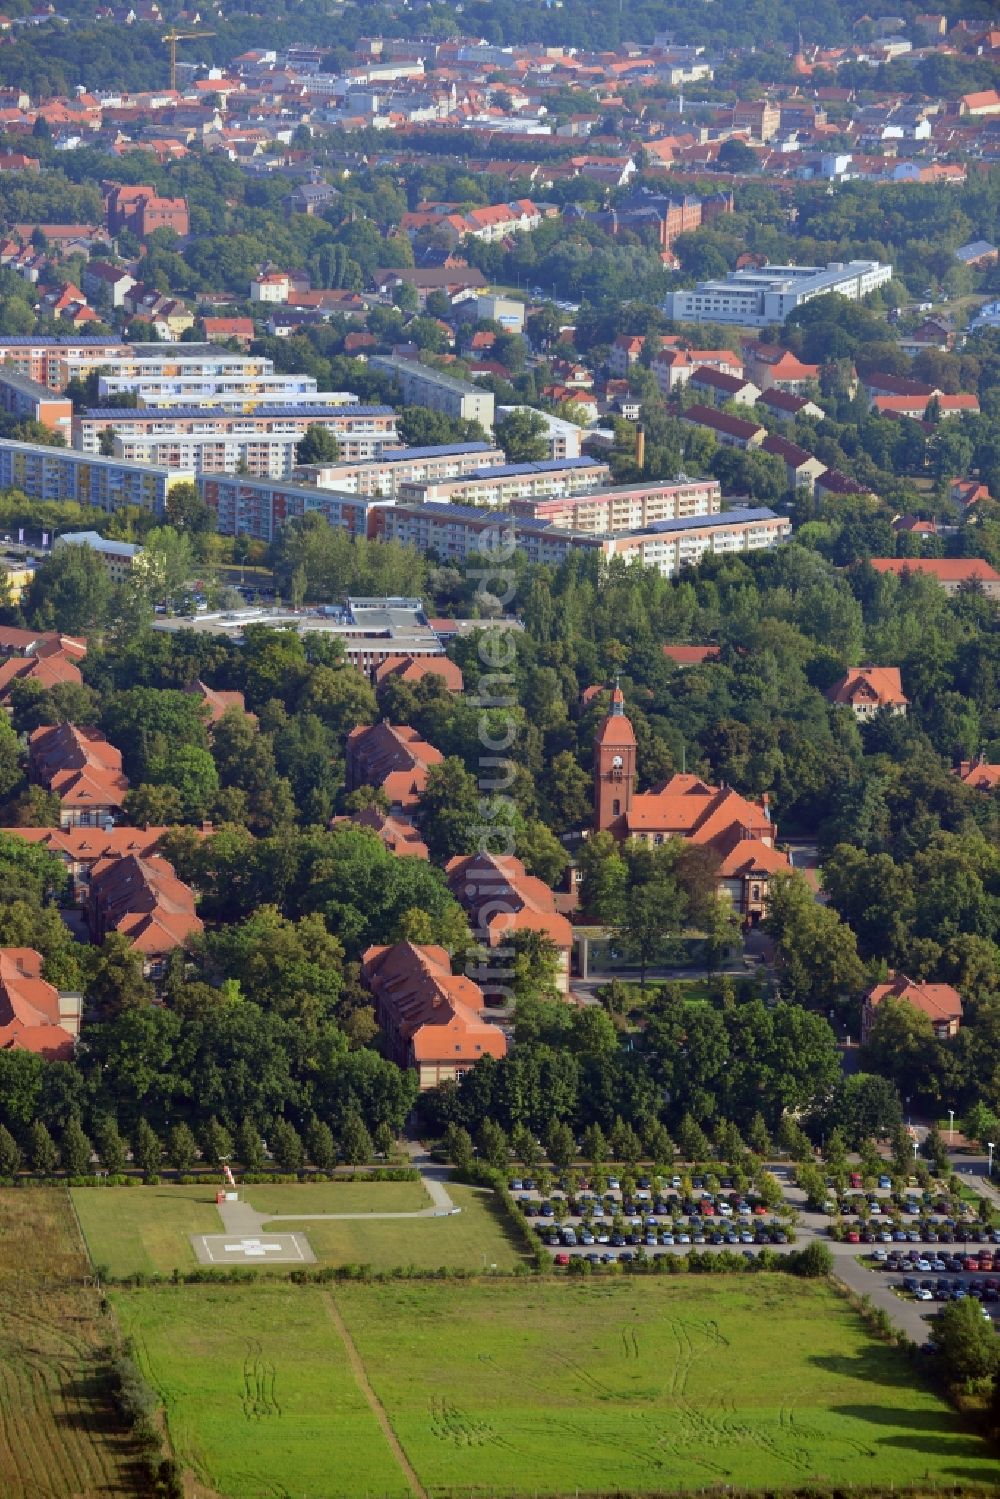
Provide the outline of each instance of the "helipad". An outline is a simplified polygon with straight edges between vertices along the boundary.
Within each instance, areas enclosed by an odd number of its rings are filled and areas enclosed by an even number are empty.
[[[315,1263],[316,1258],[305,1235],[300,1233],[269,1233],[259,1237],[221,1234],[211,1235],[190,1235],[191,1241],[198,1262],[205,1265],[289,1263]]]

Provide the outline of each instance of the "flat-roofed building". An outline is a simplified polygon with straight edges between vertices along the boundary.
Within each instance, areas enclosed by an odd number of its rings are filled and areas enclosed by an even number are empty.
[[[834,293],[852,300],[859,300],[892,279],[893,266],[872,260],[855,260],[847,263],[830,263],[826,266],[769,265],[730,272],[725,278],[703,281],[694,288],[668,293],[663,308],[667,316],[678,322],[734,324],[745,328],[783,323],[793,310],[816,297]]]
[[[456,419],[478,420],[487,432],[491,431],[494,420],[495,404],[493,392],[460,380],[418,362],[396,357],[377,355],[370,360],[371,367],[394,376],[400,386],[404,402],[428,407]]]
[[[179,407],[168,410],[109,407],[89,408],[73,418],[73,446],[83,452],[99,452],[102,433],[109,430],[125,444],[143,440],[171,440],[186,437],[235,437],[246,441],[274,436],[300,440],[312,425],[323,429],[346,442],[358,440],[374,453],[384,445],[397,446],[396,415],[391,407],[354,405],[306,407],[267,404],[259,406],[252,412],[229,412],[205,407]]]
[[[55,393],[46,385],[9,369],[0,363],[0,410],[20,420],[31,420],[59,435],[68,444],[71,438],[72,406],[70,399]]]
[[[0,439],[0,488],[16,488],[32,499],[51,501],[73,501],[111,513],[126,507],[134,507],[162,517],[170,488],[175,484],[194,480],[194,469],[179,466],[175,469],[79,452],[74,449]]]
[[[455,479],[431,481],[404,481],[398,485],[397,498],[400,503],[465,504],[488,506],[504,506],[514,500],[585,493],[610,484],[611,472],[609,465],[596,459],[582,457],[576,459],[552,460],[485,467]]]
[[[369,535],[369,520],[375,505],[367,497],[306,484],[236,473],[201,472],[197,480],[201,496],[214,514],[216,530],[225,535],[241,535],[267,541],[272,541],[284,524],[307,514],[319,514],[333,527],[346,530],[352,537]]]
[[[32,335],[1,335],[0,340],[0,366],[54,389],[63,389],[70,377],[64,373],[63,362],[70,359],[89,370],[125,354],[129,346],[118,337],[83,336],[72,338]]]
[[[721,487],[717,479],[689,480],[685,478],[674,482],[662,481],[636,486],[614,486],[591,493],[539,499],[517,499],[509,502],[510,512],[517,517],[583,532],[605,533],[638,529],[657,521],[718,513],[721,507]]]
[[[335,464],[311,465],[303,467],[300,472],[320,487],[385,499],[395,498],[402,483],[448,480],[504,464],[504,451],[483,441],[420,447],[383,449],[377,457],[366,463],[339,462]]]

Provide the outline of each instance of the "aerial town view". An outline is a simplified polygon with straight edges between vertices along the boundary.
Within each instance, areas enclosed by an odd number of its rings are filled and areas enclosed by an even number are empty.
[[[1000,1499],[1000,0],[901,1],[887,14],[835,0],[7,0],[0,31],[0,1499]]]

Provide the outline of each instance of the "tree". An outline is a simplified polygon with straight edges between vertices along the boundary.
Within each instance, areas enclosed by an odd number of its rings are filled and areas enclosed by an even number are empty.
[[[93,1149],[91,1142],[84,1132],[78,1115],[72,1114],[61,1137],[60,1153],[64,1169],[72,1176],[77,1177],[89,1174]]]
[[[829,1245],[821,1240],[815,1240],[796,1253],[793,1263],[795,1273],[804,1277],[821,1278],[829,1276],[833,1269],[833,1256]]]
[[[127,1143],[123,1138],[114,1119],[106,1115],[98,1124],[95,1133],[98,1157],[105,1171],[112,1175],[120,1175],[125,1172],[127,1164]]]
[[[605,1164],[608,1159],[609,1149],[608,1143],[599,1124],[594,1123],[587,1127],[582,1138],[582,1148],[584,1157],[588,1160],[595,1169]]]
[[[371,1159],[374,1153],[373,1140],[359,1112],[351,1110],[345,1117],[341,1133],[341,1145],[344,1158],[350,1165],[364,1165]]]
[[[209,1165],[218,1166],[224,1161],[228,1161],[233,1156],[234,1144],[232,1136],[213,1114],[202,1128],[199,1141],[203,1160]]]
[[[332,464],[337,462],[340,457],[340,447],[333,433],[320,425],[311,423],[307,427],[305,433],[296,446],[296,458],[299,465],[318,464]]]
[[[114,592],[104,562],[94,550],[85,545],[66,545],[55,549],[37,569],[23,596],[22,609],[35,628],[57,630],[75,636],[101,632],[110,620]]]
[[[263,1144],[259,1130],[251,1119],[244,1117],[238,1125],[234,1142],[236,1157],[248,1174],[259,1174],[264,1161]]]
[[[32,1170],[43,1176],[51,1176],[58,1167],[59,1155],[51,1135],[43,1121],[36,1119],[31,1125],[28,1136],[28,1159]]]
[[[859,993],[864,983],[864,972],[858,954],[854,935],[831,908],[820,905],[803,876],[794,874],[774,876],[770,883],[765,929],[774,940],[782,996],[792,1003],[822,1008],[842,1005],[845,999]]]
[[[947,1377],[956,1384],[985,1379],[995,1374],[1000,1366],[1000,1349],[991,1321],[983,1317],[981,1305],[977,1299],[970,1297],[961,1301],[948,1303],[940,1312],[936,1321],[934,1337]]]
[[[314,1115],[307,1127],[305,1140],[307,1156],[319,1172],[331,1172],[337,1164],[337,1148],[333,1133],[328,1124]]]
[[[545,419],[540,412],[524,407],[516,407],[494,425],[494,435],[497,445],[504,449],[508,463],[536,462],[548,457],[549,446]]]
[[[190,481],[177,481],[170,486],[165,503],[165,514],[169,525],[178,531],[200,536],[214,529],[213,510],[202,500],[197,485]]]
[[[655,874],[647,882],[631,885],[619,929],[627,951],[638,960],[640,968],[640,991],[645,992],[647,970],[650,963],[672,951],[679,931],[686,903],[676,881],[665,874]]]
[[[180,1122],[170,1129],[167,1145],[167,1155],[170,1163],[178,1173],[185,1174],[191,1171],[197,1159],[197,1142],[189,1126],[185,1122]]]
[[[572,1131],[563,1121],[552,1120],[546,1132],[546,1147],[553,1166],[562,1171],[568,1169],[575,1158],[576,1148]]]
[[[642,1143],[636,1130],[619,1116],[615,1120],[611,1131],[610,1142],[613,1159],[634,1166],[642,1155]]]
[[[22,1167],[22,1152],[12,1134],[4,1125],[0,1125],[0,1178],[15,1178]]]
[[[458,757],[450,756],[429,769],[425,786],[420,796],[419,815],[424,837],[434,861],[442,861],[455,855],[472,852],[477,843],[476,831],[482,819],[476,782]]]
[[[693,1163],[707,1160],[710,1154],[710,1146],[706,1135],[690,1114],[684,1114],[677,1131],[678,1144],[682,1157],[686,1162]]]
[[[448,1157],[452,1164],[460,1170],[468,1170],[473,1158],[473,1142],[468,1130],[452,1122],[448,1127],[445,1138],[445,1147]]]
[[[853,1149],[865,1138],[890,1139],[901,1124],[902,1108],[898,1091],[890,1079],[870,1073],[860,1072],[848,1077],[839,1085],[832,1104],[831,1114],[844,1134]]]
[[[490,1166],[497,1170],[505,1170],[508,1164],[509,1154],[509,1144],[504,1130],[493,1120],[485,1119],[480,1127],[477,1138],[477,1144],[480,1155]]]
[[[668,1167],[672,1165],[676,1156],[676,1148],[672,1139],[661,1121],[654,1118],[645,1125],[642,1132],[643,1143],[646,1154],[657,1166]]]
[[[511,1138],[511,1149],[516,1160],[520,1161],[526,1170],[530,1172],[537,1168],[540,1158],[540,1150],[535,1136],[532,1130],[524,1123],[519,1123],[514,1126]]]
[[[763,1115],[758,1111],[752,1119],[747,1136],[750,1146],[754,1153],[764,1161],[772,1154],[772,1145],[769,1133]]]
[[[396,1146],[396,1133],[390,1124],[386,1121],[381,1121],[374,1131],[373,1139],[376,1151],[380,1155],[386,1160],[391,1156]]]
[[[302,1140],[294,1126],[287,1119],[279,1118],[273,1127],[271,1133],[271,1151],[281,1171],[288,1174],[294,1174],[300,1171],[304,1162],[304,1150]]]
[[[950,1159],[948,1150],[937,1124],[933,1123],[929,1129],[920,1147],[920,1152],[932,1165],[937,1176],[946,1176],[950,1166]]]
[[[140,1118],[134,1135],[132,1151],[134,1161],[147,1179],[158,1173],[162,1162],[163,1150],[159,1139],[146,1118]]]

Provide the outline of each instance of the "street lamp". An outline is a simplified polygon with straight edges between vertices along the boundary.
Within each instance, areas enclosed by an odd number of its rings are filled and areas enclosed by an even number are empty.
[[[953,1140],[954,1110],[949,1108],[948,1112],[949,1118],[949,1144],[951,1144]]]
[[[995,1147],[994,1142],[987,1142],[988,1146],[988,1176],[992,1178],[992,1168],[993,1152]]]
[[[912,1143],[913,1147],[913,1151],[914,1161],[916,1161],[918,1155],[919,1143],[915,1138]]]

